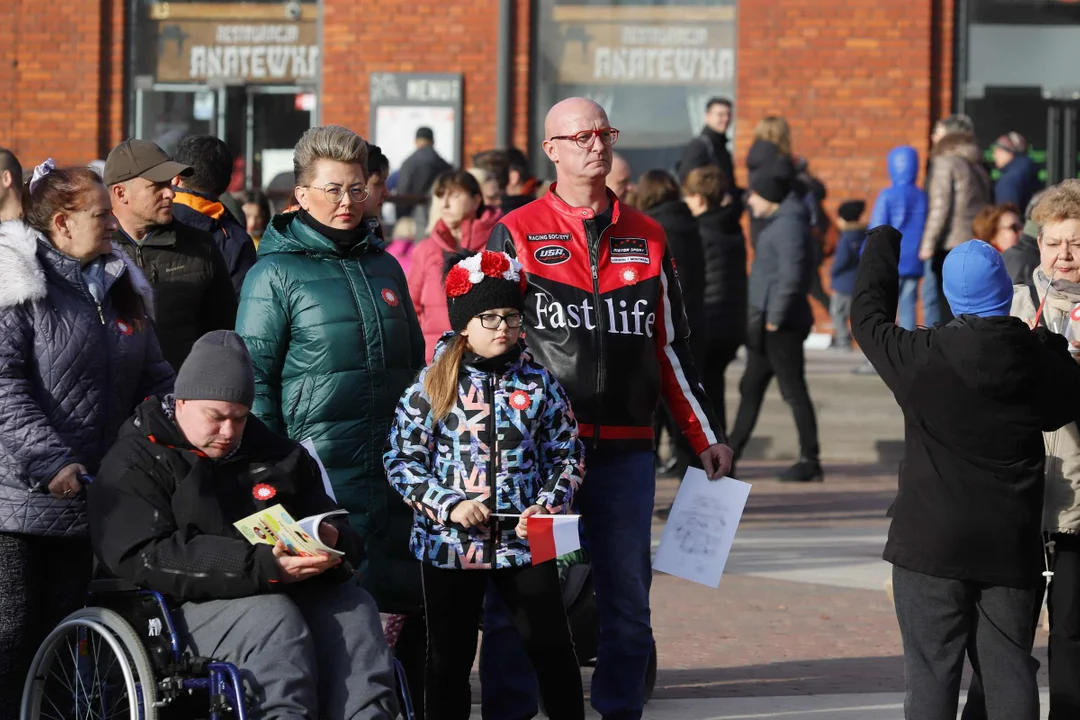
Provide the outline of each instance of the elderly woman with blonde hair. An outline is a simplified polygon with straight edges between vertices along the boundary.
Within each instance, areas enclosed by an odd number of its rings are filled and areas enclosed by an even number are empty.
[[[424,364],[424,342],[401,266],[362,222],[368,191],[368,144],[348,128],[333,125],[309,128],[295,147],[294,161],[298,210],[273,217],[258,247],[259,261],[248,275],[242,292],[236,329],[249,347],[256,376],[255,415],[272,429],[314,449],[326,472],[337,503],[349,511],[349,522],[365,541],[366,559],[358,574],[384,613],[419,614],[420,608],[419,567],[408,552],[412,513],[386,483],[381,456],[398,399]]]

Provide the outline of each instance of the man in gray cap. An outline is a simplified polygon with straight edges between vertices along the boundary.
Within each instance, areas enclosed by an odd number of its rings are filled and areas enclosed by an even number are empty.
[[[109,152],[102,179],[110,191],[114,215],[119,225],[113,242],[142,268],[155,293],[155,321],[163,355],[178,370],[195,341],[205,333],[218,329],[233,329],[235,322],[237,301],[226,261],[210,233],[176,222],[173,216],[174,178],[190,176],[193,168],[174,161],[156,144],[146,140],[128,139]]]
[[[254,374],[247,348],[237,333],[220,330],[206,334],[195,343],[177,375],[174,395],[146,399],[125,426],[87,493],[92,545],[104,571],[133,585],[162,593],[180,607],[174,614],[187,649],[194,655],[232,662],[242,669],[258,717],[300,719],[319,717],[379,719],[397,716],[397,699],[392,662],[374,601],[360,586],[351,568],[360,566],[362,544],[343,517],[323,519],[318,538],[345,555],[291,556],[283,543],[251,545],[233,524],[256,512],[280,504],[296,519],[338,509],[325,490],[318,465],[300,445],[267,429],[250,411],[255,391]]]

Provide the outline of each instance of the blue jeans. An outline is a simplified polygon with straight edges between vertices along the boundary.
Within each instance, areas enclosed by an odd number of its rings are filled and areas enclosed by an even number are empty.
[[[898,323],[904,330],[914,330],[916,326],[916,307],[919,283],[919,277],[901,277],[900,282],[900,287],[898,311]]]
[[[655,490],[654,456],[650,450],[629,452],[591,450],[586,453],[587,472],[576,502],[583,519],[584,538],[591,561],[600,620],[599,654],[591,688],[591,704],[607,720],[639,720],[643,714],[646,669],[653,645],[649,604],[651,581],[651,529]],[[486,720],[504,720],[533,717],[537,712],[537,684],[520,639],[501,602],[495,602],[490,586],[485,610],[483,643],[481,649],[482,716]]]
[[[940,286],[941,282],[936,269],[940,266],[935,257],[924,261],[924,270],[922,292],[924,319],[924,326],[932,328],[942,320],[941,308],[942,300]]]

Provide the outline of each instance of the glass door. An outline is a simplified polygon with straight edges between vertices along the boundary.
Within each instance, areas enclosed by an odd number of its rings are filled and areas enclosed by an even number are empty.
[[[248,187],[266,188],[274,178],[282,174],[291,175],[294,146],[305,131],[315,122],[316,96],[311,89],[298,86],[262,86],[248,85],[246,89],[245,132],[245,170]]]
[[[170,155],[175,153],[180,142],[185,136],[201,134],[221,136],[225,123],[225,106],[222,96],[225,89],[214,89],[204,86],[155,84],[148,88],[136,90],[135,100],[135,137],[155,142]]]

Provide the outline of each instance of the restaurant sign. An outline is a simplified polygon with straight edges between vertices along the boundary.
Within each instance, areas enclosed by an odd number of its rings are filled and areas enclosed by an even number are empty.
[[[286,22],[243,20],[208,20],[159,21],[156,81],[162,82],[204,83],[215,81],[231,81],[247,83],[288,84],[313,82],[317,76],[320,61],[316,25],[313,21]]]

